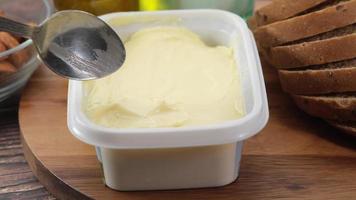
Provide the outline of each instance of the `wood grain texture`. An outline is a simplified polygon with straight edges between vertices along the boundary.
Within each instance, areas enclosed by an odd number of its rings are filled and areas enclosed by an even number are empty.
[[[63,199],[121,199],[125,200],[156,199],[264,199],[282,198],[287,199],[351,199],[356,196],[356,148],[355,139],[344,135],[321,121],[310,117],[298,110],[290,98],[282,92],[275,70],[265,64],[264,73],[267,86],[271,116],[268,126],[258,135],[248,140],[245,145],[242,161],[240,176],[238,181],[225,187],[193,190],[158,191],[146,192],[118,192],[105,187],[102,181],[102,174],[99,163],[96,159],[94,148],[79,141],[70,134],[66,125],[66,107],[67,81],[58,77],[45,68],[41,68],[32,78],[23,95],[20,107],[19,117],[25,150],[25,155],[32,169],[41,182],[56,196]]]
[[[12,109],[0,112],[0,200],[15,199],[41,199],[46,200],[55,199],[44,187],[36,178],[32,172],[24,157],[20,137],[17,116],[17,109]]]

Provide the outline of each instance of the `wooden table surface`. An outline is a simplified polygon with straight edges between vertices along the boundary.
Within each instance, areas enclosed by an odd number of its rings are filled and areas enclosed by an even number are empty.
[[[29,167],[24,157],[20,139],[16,102],[18,98],[13,98],[13,106],[11,110],[1,110],[0,113],[0,200],[13,199],[55,199],[44,187],[41,183],[38,182]]]
[[[13,199],[55,199],[44,187],[43,185],[39,183],[31,171],[23,156],[23,152],[20,141],[18,121],[17,106],[18,99],[16,97],[10,100],[10,104],[13,104],[12,109],[8,110],[9,109],[4,110],[0,108],[0,200]],[[270,0],[257,0],[256,7],[259,7],[267,3]]]

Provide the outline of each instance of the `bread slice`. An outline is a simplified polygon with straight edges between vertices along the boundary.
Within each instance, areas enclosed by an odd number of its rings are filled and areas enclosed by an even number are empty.
[[[356,56],[356,33],[337,37],[335,37],[323,40],[319,40],[311,42],[305,42],[298,44],[283,46],[275,47],[271,49],[268,53],[268,58],[270,63],[277,68],[282,69],[286,69],[303,67],[313,65],[317,65],[340,61],[355,58]]]
[[[320,4],[319,4],[316,6],[306,10],[302,12],[295,16],[298,16],[306,14],[313,12],[315,12],[326,8],[329,7],[336,5],[342,2],[351,1],[349,0],[328,0],[324,2]]]
[[[281,46],[285,46],[297,44],[308,42],[311,42],[320,40],[331,39],[329,38],[344,36],[356,33],[356,23],[354,24],[353,24],[343,27],[327,32],[323,33],[313,36],[299,40],[287,43]]]
[[[307,38],[288,43],[282,46],[289,46],[307,42],[311,42],[316,41],[328,39],[335,37],[349,35],[353,33],[356,33],[356,24],[353,24],[351,25],[337,29],[336,29],[332,31],[320,34]],[[274,64],[270,61],[268,51],[269,53],[269,49],[263,48],[257,43],[260,54],[265,57],[268,62],[272,65]]]
[[[352,92],[356,92],[356,59],[353,59],[324,65],[311,67],[310,69],[294,70],[279,70],[279,76],[280,80],[283,90],[290,94],[309,95],[327,94],[331,93]]]
[[[356,121],[356,95],[344,95],[322,96],[313,96],[291,95],[299,108],[303,110],[310,115],[317,117],[320,117],[326,119],[333,120],[346,121],[344,120],[351,121]]]
[[[349,123],[334,121],[328,121],[328,123],[336,128],[337,128],[346,133],[351,135],[356,136],[356,123],[354,122],[347,122]]]
[[[322,33],[334,30],[338,28],[350,25],[356,23],[356,0],[352,0],[347,2],[341,3],[331,7],[326,8],[322,10],[304,15],[281,21],[275,23],[260,27],[254,30],[254,34],[261,47],[265,48],[272,47],[280,45],[316,35]]]
[[[314,7],[320,4],[329,1],[327,0],[275,0],[269,4],[263,7],[256,11],[255,15],[256,17],[256,22],[257,26],[259,26],[269,24],[278,21],[293,17],[304,11]]]

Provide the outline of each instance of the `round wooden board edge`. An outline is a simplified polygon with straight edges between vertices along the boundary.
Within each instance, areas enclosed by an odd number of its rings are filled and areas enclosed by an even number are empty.
[[[29,147],[20,129],[20,137],[23,148],[24,156],[30,167],[30,168],[40,183],[44,185],[47,190],[58,199],[72,199],[81,200],[94,199],[89,197],[84,194],[73,188],[58,177],[49,170],[44,165],[34,154]]]

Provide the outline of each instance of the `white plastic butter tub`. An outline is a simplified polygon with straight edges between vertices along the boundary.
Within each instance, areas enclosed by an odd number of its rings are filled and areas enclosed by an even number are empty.
[[[139,12],[107,14],[101,17],[115,29],[124,41],[133,33],[143,28],[158,26],[183,26],[200,35],[205,42],[212,45],[222,45],[229,46],[234,49],[237,63],[242,83],[246,114],[243,118],[210,125],[175,128],[154,128],[124,129],[102,127],[91,122],[82,111],[81,105],[83,93],[81,81],[69,81],[68,108],[68,126],[73,135],[82,141],[96,147],[98,158],[102,165],[106,185],[111,188],[124,191],[143,190],[179,189],[223,186],[232,182],[238,177],[243,141],[256,134],[266,125],[268,118],[268,112],[267,99],[260,61],[254,40],[244,20],[234,14],[218,10],[182,10],[180,11]]]

